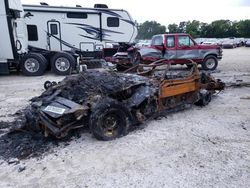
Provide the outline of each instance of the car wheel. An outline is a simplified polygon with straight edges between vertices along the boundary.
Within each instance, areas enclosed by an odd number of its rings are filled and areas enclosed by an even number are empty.
[[[53,72],[59,75],[67,75],[71,74],[71,73],[74,68],[76,59],[75,61],[75,59],[71,54],[63,52],[64,53],[56,53],[51,59],[51,67]]]
[[[38,53],[28,53],[22,58],[21,63],[21,70],[24,75],[29,76],[39,76],[43,75],[47,67],[48,63],[45,57],[42,55]]]
[[[216,57],[214,56],[207,56],[204,60],[202,64],[202,69],[207,70],[214,70],[216,69],[218,65],[218,61]]]
[[[95,107],[90,117],[89,123],[90,129],[94,137],[99,140],[107,141],[112,140],[118,138],[127,134],[129,127],[130,123],[129,119],[128,110],[122,105],[116,101],[111,99],[105,99],[107,100],[102,100],[102,102]]]
[[[194,66],[191,64],[186,64],[187,68],[190,69]]]
[[[208,91],[205,92],[201,93],[200,94],[200,98],[195,104],[195,105],[200,106],[204,106],[208,105],[211,101],[212,94]]]

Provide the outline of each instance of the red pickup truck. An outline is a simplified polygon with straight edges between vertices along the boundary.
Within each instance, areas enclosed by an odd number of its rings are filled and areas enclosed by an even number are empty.
[[[168,61],[171,60],[172,64],[185,64],[189,67],[187,59],[191,59],[197,63],[197,64],[201,64],[204,70],[215,70],[218,65],[218,60],[222,59],[222,50],[220,46],[214,45],[198,45],[189,34],[161,34],[160,35],[156,35],[152,37],[151,44],[150,46],[144,47],[139,48],[136,54],[134,59],[134,63],[140,61],[140,63],[148,63],[164,58]]]

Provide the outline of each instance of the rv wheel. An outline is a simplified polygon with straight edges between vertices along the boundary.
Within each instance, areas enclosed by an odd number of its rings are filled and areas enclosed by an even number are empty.
[[[73,67],[74,69],[75,61],[76,61],[74,57],[71,54],[67,53],[56,53],[51,59],[51,67],[53,72],[59,75],[67,75],[71,74]]]
[[[21,63],[21,69],[23,74],[27,76],[41,76],[45,71],[47,67],[48,63],[44,56],[40,54],[36,53],[28,53],[22,58]]]

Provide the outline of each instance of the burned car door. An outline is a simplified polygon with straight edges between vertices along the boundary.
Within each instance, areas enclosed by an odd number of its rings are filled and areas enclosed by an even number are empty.
[[[186,59],[191,59],[196,62],[196,61],[200,59],[199,55],[199,51],[198,47],[194,41],[187,35],[179,35],[181,36],[177,36],[177,48],[176,46],[177,53],[177,59],[178,63],[185,63],[187,62]]]

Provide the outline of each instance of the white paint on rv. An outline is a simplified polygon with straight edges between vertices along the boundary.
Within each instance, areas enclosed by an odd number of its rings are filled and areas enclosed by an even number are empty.
[[[24,15],[23,9],[20,0],[11,0],[7,1],[1,0],[0,3],[0,23],[1,27],[0,42],[0,56],[1,62],[7,62],[7,60],[14,61],[14,53],[20,54],[25,53],[26,53],[28,49],[27,36],[27,29],[26,24],[23,17]],[[12,10],[18,12],[19,15],[20,13],[20,17],[10,17],[6,12],[6,8],[8,8],[8,11]],[[4,3],[8,3],[7,5]],[[11,41],[12,39],[13,43]]]
[[[8,26],[6,11],[6,7],[5,3],[6,1],[1,0],[0,3],[0,23],[1,27],[0,42],[0,58],[1,62],[6,62],[8,58],[9,59],[13,59],[14,58],[14,54],[13,54],[11,42],[9,29]]]
[[[15,10],[23,11],[23,8],[20,0],[9,0],[9,8]]]
[[[43,49],[55,51],[68,51],[77,49],[83,51],[93,51],[100,50],[104,47],[106,47],[106,43],[119,42],[124,42],[126,43],[133,42],[137,34],[137,29],[131,17],[128,12],[124,10],[112,9],[89,8],[67,7],[24,5],[24,10],[26,13],[30,12],[33,16],[26,18],[27,25],[36,25],[38,33],[38,41],[29,41],[29,45]],[[107,21],[108,17],[115,17],[119,19],[119,27],[109,27]],[[71,18],[67,17],[67,13],[87,13],[87,18]],[[58,28],[58,33],[51,35],[51,25],[55,24]],[[100,37],[100,32],[102,32],[102,41]],[[100,20],[100,14],[101,16],[101,23]]]

